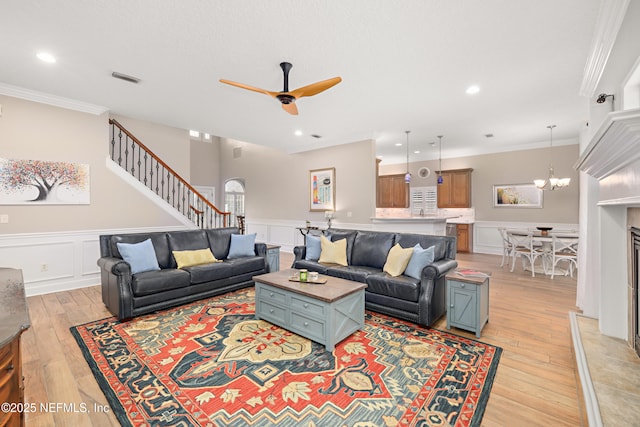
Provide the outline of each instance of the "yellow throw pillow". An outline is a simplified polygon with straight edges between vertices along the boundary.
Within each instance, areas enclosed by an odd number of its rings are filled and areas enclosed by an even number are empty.
[[[383,268],[383,271],[394,277],[399,276],[404,272],[410,260],[413,253],[413,247],[406,248],[402,248],[399,244],[392,247],[388,254],[386,262]]]
[[[342,239],[332,242],[324,236],[320,236],[321,252],[318,262],[323,263],[335,263],[344,266],[348,266],[346,253],[347,245],[346,239]]]
[[[182,268],[192,266],[217,262],[221,262],[216,259],[210,249],[206,248],[207,249],[176,251],[171,251],[176,261],[178,268]]]

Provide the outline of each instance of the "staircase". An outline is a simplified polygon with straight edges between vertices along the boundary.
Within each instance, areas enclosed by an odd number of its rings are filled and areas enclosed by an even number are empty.
[[[138,185],[142,184],[141,190],[146,193],[156,202],[160,202],[166,210],[187,225],[193,228],[217,228],[229,226],[230,213],[221,211],[209,201],[119,123],[115,119],[110,119],[110,162],[126,174],[125,178],[134,179]]]

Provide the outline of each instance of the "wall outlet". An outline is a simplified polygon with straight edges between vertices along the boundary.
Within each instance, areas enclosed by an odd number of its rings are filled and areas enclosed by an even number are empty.
[[[43,272],[48,271],[48,264],[44,263],[42,264],[41,265],[41,271]]]
[[[9,223],[9,215],[7,214],[3,214],[1,215],[0,216],[0,223],[4,224]]]

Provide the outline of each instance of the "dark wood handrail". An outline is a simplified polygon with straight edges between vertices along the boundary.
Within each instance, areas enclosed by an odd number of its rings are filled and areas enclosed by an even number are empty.
[[[143,149],[154,159],[168,171],[173,175],[186,187],[200,198],[200,199],[217,213],[225,216],[225,226],[226,224],[226,219],[230,214],[230,212],[225,212],[221,211],[209,201],[183,178],[139,140],[115,119],[109,119],[109,124],[112,124],[116,126],[138,145]]]

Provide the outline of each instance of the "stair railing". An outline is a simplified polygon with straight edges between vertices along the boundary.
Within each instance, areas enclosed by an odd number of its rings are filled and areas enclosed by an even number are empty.
[[[110,145],[110,158],[131,175],[195,224],[200,228],[218,228],[228,226],[231,213],[221,211],[217,208],[178,174],[118,122],[114,119],[109,119],[111,140]]]

